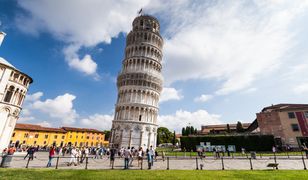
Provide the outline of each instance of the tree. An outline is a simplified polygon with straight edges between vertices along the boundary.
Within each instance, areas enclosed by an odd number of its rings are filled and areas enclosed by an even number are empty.
[[[186,132],[184,126],[182,129],[182,136],[186,136]]]
[[[197,128],[195,128],[195,130],[194,134],[197,135],[198,131],[197,133]]]
[[[108,141],[110,136],[110,132],[112,131],[109,130],[105,130],[103,131],[105,135],[105,141]]]
[[[227,124],[227,133],[231,133],[230,126],[231,125]]]
[[[157,131],[157,143],[158,145],[164,143],[173,143],[173,136],[174,136],[172,132],[168,131],[170,130],[165,127],[159,127]]]
[[[174,130],[173,135],[173,144],[175,147],[176,141],[176,134]]]
[[[241,122],[239,121],[238,120],[236,127],[236,132],[239,133],[244,132],[244,129]]]

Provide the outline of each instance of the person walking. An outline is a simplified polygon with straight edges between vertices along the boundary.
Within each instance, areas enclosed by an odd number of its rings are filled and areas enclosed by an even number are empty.
[[[131,151],[131,155],[129,161],[129,166],[132,167],[132,163],[134,159],[134,158],[136,155],[135,156],[135,151],[134,147],[132,147],[130,153]]]
[[[30,149],[33,147],[31,146],[29,147],[28,147],[26,156],[23,158],[26,159],[29,155]]]
[[[53,158],[55,154],[55,148],[53,147],[51,147],[49,151],[49,160],[47,164],[47,167],[51,167],[51,163]]]
[[[68,165],[69,166],[71,166],[73,163],[76,167],[77,165],[76,159],[77,153],[77,152],[74,146],[71,150],[71,152],[70,157],[71,157],[69,162]]]
[[[128,149],[124,149],[124,169],[128,169],[129,160],[131,156],[130,147],[126,148]]]

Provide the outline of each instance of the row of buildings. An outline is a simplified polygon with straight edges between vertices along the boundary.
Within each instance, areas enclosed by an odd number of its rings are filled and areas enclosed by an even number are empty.
[[[108,146],[109,142],[105,140],[105,132],[94,129],[82,128],[66,127],[54,128],[48,127],[44,127],[39,125],[27,124],[17,124],[11,138],[10,143],[15,145],[16,147],[29,146],[31,145],[43,147],[52,146],[76,146],[81,147],[85,146],[90,147],[97,147]]]
[[[251,123],[243,123],[242,126],[244,130],[244,133],[249,134],[272,135],[274,136],[276,145],[281,147],[288,146],[295,147],[299,147],[305,144],[308,146],[308,104],[278,104],[265,107],[258,113],[256,113],[256,119]],[[207,125],[201,127],[200,135],[217,134],[236,133],[236,124],[220,124],[218,125]]]

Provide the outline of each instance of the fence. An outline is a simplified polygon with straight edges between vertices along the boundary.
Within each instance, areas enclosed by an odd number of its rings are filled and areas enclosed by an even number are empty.
[[[190,155],[184,156],[169,156],[163,157],[159,156],[151,167],[153,169],[162,170],[177,169],[190,170],[194,169],[199,170],[243,170],[266,169],[302,169],[306,170],[306,166],[307,156],[306,158],[302,152],[300,155],[275,155],[263,154],[258,153],[258,156],[245,155],[245,156],[238,155],[229,156],[219,156],[221,157],[209,156],[203,157]],[[114,163],[110,163],[108,156],[104,156],[101,158],[94,158],[94,156],[90,156],[84,159],[82,163],[79,162],[76,166],[68,166],[71,159],[69,156],[55,156],[52,161],[52,168],[57,169],[124,169],[124,158],[116,157]],[[48,153],[36,153],[36,154],[32,161],[29,157],[24,160],[24,156],[10,155],[1,157],[0,161],[5,162],[7,157],[11,160],[9,167],[14,168],[42,168],[46,167],[48,160]],[[140,163],[135,157],[130,168],[131,169],[148,169],[148,163],[145,157]]]

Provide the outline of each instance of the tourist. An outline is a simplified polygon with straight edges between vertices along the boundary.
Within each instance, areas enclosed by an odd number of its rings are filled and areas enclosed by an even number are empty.
[[[68,165],[69,166],[71,166],[73,163],[76,167],[77,165],[76,159],[77,153],[77,152],[74,146],[71,150],[71,152],[70,157],[71,157],[69,162]]]
[[[84,163],[83,162],[85,158],[85,147],[82,147],[81,152],[80,163]]]
[[[241,149],[242,155],[243,156],[245,156],[246,155],[245,150],[246,149],[242,147]]]
[[[147,149],[146,152],[148,164],[148,169],[151,169],[152,163],[152,155],[150,153],[149,149]]]
[[[81,152],[79,148],[76,148],[76,161],[79,166],[80,162]]]
[[[162,158],[164,162],[165,160],[165,151],[162,151]]]
[[[53,147],[51,147],[49,151],[49,160],[47,164],[47,167],[51,167],[51,162],[54,156],[55,152],[55,148]]]
[[[142,166],[143,160],[143,152],[142,147],[140,147],[138,153],[138,168],[140,163]]]
[[[132,163],[134,159],[133,159],[135,156],[135,150],[133,146],[131,149],[131,155],[129,161],[129,166],[132,167]]]
[[[128,149],[124,149],[124,169],[128,169],[129,158],[131,157],[130,147],[126,148]]]
[[[4,150],[3,148],[2,155],[6,155],[8,150],[6,147]]]
[[[154,147],[150,146],[149,154],[151,155],[151,166],[153,166],[154,162],[153,164],[154,160],[154,157],[155,153],[153,148]]]
[[[115,158],[116,150],[116,149],[112,147],[110,150],[110,166],[112,166],[113,168]]]
[[[33,147],[31,146],[27,149],[27,153],[25,157],[23,158],[26,159],[29,155],[30,149]]]
[[[275,155],[276,151],[276,147],[274,145],[272,148],[272,151]]]
[[[33,146],[32,146],[28,149],[29,159],[32,160],[33,160],[34,156],[34,152],[35,153],[37,149]]]
[[[305,143],[303,143],[302,148],[302,149],[305,153],[307,160],[308,158],[308,149]]]
[[[59,147],[58,151],[58,155],[59,157],[62,153],[62,149],[63,151],[62,145],[61,147]]]
[[[13,155],[15,153],[16,149],[14,146],[10,146],[9,150],[8,148],[8,153],[6,154],[10,155]]]

